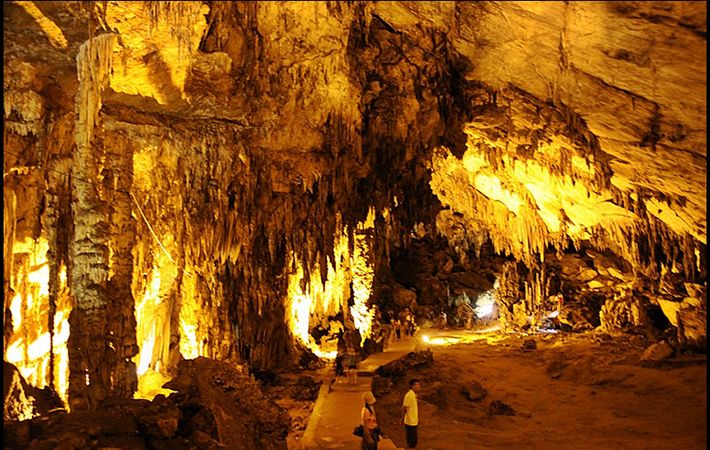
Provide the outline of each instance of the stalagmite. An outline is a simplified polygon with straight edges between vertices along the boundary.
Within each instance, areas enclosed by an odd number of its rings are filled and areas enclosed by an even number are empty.
[[[97,402],[103,400],[111,386],[110,374],[116,366],[117,361],[108,347],[109,334],[107,328],[109,318],[107,314],[108,297],[109,261],[108,249],[110,228],[107,211],[107,200],[99,187],[101,151],[92,144],[102,102],[102,92],[107,83],[113,57],[115,38],[114,34],[104,34],[91,39],[82,45],[77,56],[77,70],[79,81],[79,90],[76,97],[76,146],[75,163],[72,170],[73,192],[77,202],[73,205],[74,233],[70,246],[71,251],[69,270],[70,287],[74,294],[75,303],[70,318],[71,332],[69,344],[70,375],[69,380],[69,404],[79,409],[94,408]]]

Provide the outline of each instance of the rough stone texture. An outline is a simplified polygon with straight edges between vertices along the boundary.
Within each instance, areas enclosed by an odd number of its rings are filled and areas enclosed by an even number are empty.
[[[486,398],[488,392],[479,382],[475,382],[470,385],[461,388],[461,394],[465,396],[468,400],[474,402],[478,402]]]
[[[601,328],[606,331],[617,330],[622,330],[639,326],[645,324],[647,321],[640,299],[636,298],[631,299],[621,296],[606,301],[600,312],[600,316]]]
[[[290,426],[290,419],[286,411],[269,398],[264,396],[255,380],[239,372],[228,364],[200,357],[191,361],[183,361],[179,364],[177,377],[166,384],[166,388],[178,391],[174,400],[179,408],[183,411],[197,407],[207,412],[216,425],[214,438],[229,448],[260,449],[286,449],[286,439]]]
[[[62,408],[63,404],[57,393],[48,388],[39,389],[27,383],[17,368],[4,360],[3,377],[3,413],[4,421],[26,420],[36,416],[46,415],[53,410]]]
[[[678,311],[678,340],[681,348],[693,351],[707,352],[707,311],[704,303],[701,307],[695,307],[691,306]]]
[[[515,410],[508,404],[500,400],[493,400],[489,405],[487,411],[488,415],[501,415],[512,416],[516,415]]]
[[[24,379],[17,368],[8,362],[4,362],[3,377],[3,417],[5,421],[14,420],[25,420],[34,416],[34,398],[29,394],[30,387]]]
[[[641,356],[641,361],[660,361],[668,358],[673,356],[674,352],[673,348],[665,341],[661,341],[651,345],[645,350]]]
[[[317,399],[319,390],[322,382],[318,382],[310,376],[300,376],[297,381],[295,391],[292,395],[294,399],[299,400],[303,400],[314,401]]]
[[[476,11],[476,21],[463,21],[460,37],[453,45],[477,63],[470,77],[498,86],[512,84],[538,97],[569,106],[585,121],[605,152],[614,157],[612,166],[618,185],[622,180],[633,185],[683,196],[696,205],[672,208],[682,216],[687,215],[688,231],[704,240],[705,193],[704,182],[698,178],[686,185],[681,174],[691,167],[698,167],[698,174],[704,172],[705,135],[691,130],[702,130],[706,107],[703,97],[706,89],[704,52],[706,27],[705,6],[693,3],[619,2],[607,4],[573,3],[504,2],[492,4],[464,4],[460,15]],[[673,100],[679,91],[699,95],[679,102]],[[664,157],[672,154],[678,155],[672,162]]]
[[[393,380],[400,380],[406,376],[406,371],[417,367],[430,365],[434,360],[432,351],[429,349],[423,351],[411,352],[399,359],[379,367],[376,371],[375,374],[380,377],[389,378]]]
[[[289,414],[262,393],[257,382],[226,364],[203,358],[180,364],[180,374],[169,384],[180,391],[167,397],[158,394],[153,401],[116,398],[108,398],[94,411],[75,411],[68,413],[62,410],[49,411],[45,404],[41,404],[41,416],[23,422],[5,421],[3,442],[13,448],[45,449],[54,448],[189,449],[196,448],[286,449],[286,438],[289,428]]]
[[[401,309],[416,306],[417,298],[417,294],[413,290],[405,288],[397,284],[392,295],[394,305]]]
[[[706,284],[706,2],[116,2],[15,2],[4,5],[4,246],[4,335],[16,341],[10,301],[29,284],[15,245],[28,239],[48,241],[49,280],[39,320],[53,334],[54,314],[71,300],[70,394],[89,408],[107,394],[85,397],[87,372],[93,388],[130,398],[137,385],[136,370],[155,370],[174,375],[179,360],[200,355],[230,361],[243,360],[260,369],[297,366],[303,352],[287,325],[287,280],[302,264],[306,281],[313,272],[324,281],[335,258],[335,238],[345,231],[352,248],[357,225],[375,210],[371,255],[377,294],[393,291],[393,280],[417,291],[417,301],[432,308],[448,283],[449,296],[487,287],[456,269],[474,256],[495,254],[517,260],[491,271],[499,281],[498,307],[504,326],[537,328],[552,309],[550,297],[563,293],[560,321],[578,330],[600,326],[599,312],[624,283],[642,283],[633,293],[675,299],[678,283]],[[681,341],[701,344],[702,313],[682,319]],[[447,246],[422,253],[412,240],[442,236]],[[568,273],[562,258],[587,250],[596,251]],[[617,313],[606,314],[603,322],[617,326],[632,304],[622,299]],[[407,253],[430,256],[418,266],[396,264]],[[69,293],[60,293],[62,267],[67,267]],[[316,305],[313,314],[326,315],[326,305]]]

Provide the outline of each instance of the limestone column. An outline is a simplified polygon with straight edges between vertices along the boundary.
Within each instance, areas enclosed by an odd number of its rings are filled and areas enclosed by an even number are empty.
[[[115,36],[111,34],[104,34],[90,39],[81,46],[77,58],[77,73],[79,81],[79,90],[75,99],[75,129],[76,151],[72,168],[72,209],[74,232],[70,245],[69,284],[74,303],[70,318],[70,335],[68,344],[69,362],[69,402],[72,409],[90,408],[104,397],[110,384],[110,371],[116,362],[108,342],[108,322],[113,319],[108,317],[107,284],[109,276],[109,251],[110,225],[108,221],[108,203],[102,199],[100,178],[101,164],[101,154],[92,144],[93,134],[101,104],[102,91],[107,83],[110,70]]]

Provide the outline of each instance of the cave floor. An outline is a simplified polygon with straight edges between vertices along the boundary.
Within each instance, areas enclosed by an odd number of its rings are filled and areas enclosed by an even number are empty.
[[[550,334],[530,336],[493,333],[441,332],[431,332],[430,347],[434,352],[434,364],[429,367],[411,371],[407,376],[421,378],[419,449],[465,449],[486,448],[509,449],[683,449],[706,449],[706,377],[707,355],[687,355],[651,364],[640,359],[648,343],[639,336],[612,336],[592,332],[581,334]],[[400,424],[400,405],[406,389],[405,380],[377,402],[380,425],[399,447],[404,447],[404,433]],[[463,387],[473,394],[487,392],[483,398],[473,401],[461,392]],[[491,406],[495,400],[511,407],[513,415],[501,415],[506,409]],[[523,350],[523,342],[535,339],[537,349]]]
[[[648,343],[638,336],[612,336],[592,332],[580,334],[513,335],[499,332],[425,329],[419,332],[416,340],[410,340],[384,353],[370,356],[360,367],[374,370],[374,366],[388,362],[411,350],[429,348],[434,351],[434,363],[428,367],[411,370],[406,378],[418,377],[423,383],[420,399],[419,449],[473,449],[477,448],[528,449],[706,449],[706,355],[687,355],[654,363],[642,362],[641,356]],[[324,383],[302,442],[301,448],[358,449],[361,441],[352,435],[352,428],[358,423],[362,392],[368,390],[372,377],[361,376],[358,385]],[[379,449],[404,448],[404,433],[401,426],[400,404],[407,388],[403,379],[391,392],[379,398],[376,407],[380,424],[391,441],[381,441]],[[534,338],[537,349],[523,349],[523,342]]]

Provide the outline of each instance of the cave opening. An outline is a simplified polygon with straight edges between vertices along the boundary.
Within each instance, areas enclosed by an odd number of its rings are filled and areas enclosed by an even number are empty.
[[[589,444],[578,448],[704,448],[706,376],[706,2],[100,2],[29,2],[4,3],[4,258],[4,445],[9,448],[206,448],[289,449],[326,448],[332,440],[358,446],[350,428],[358,423],[363,393],[372,391],[385,441],[404,448],[406,439],[398,417],[410,378],[420,378],[421,445],[433,448],[469,448],[475,444],[511,448],[575,448],[564,437]],[[596,417],[588,428],[581,427],[583,407]],[[330,427],[346,421],[347,434]]]

